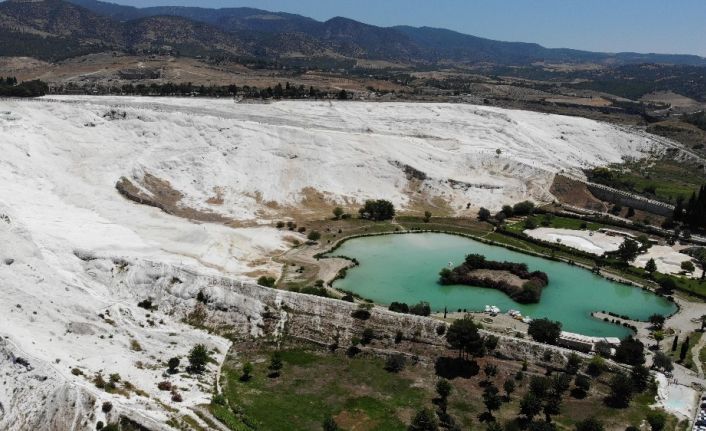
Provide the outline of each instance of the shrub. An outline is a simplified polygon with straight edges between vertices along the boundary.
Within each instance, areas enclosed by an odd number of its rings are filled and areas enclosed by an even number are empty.
[[[138,352],[142,351],[142,348],[140,344],[137,340],[133,339],[130,342],[130,346],[131,350]]]
[[[442,336],[445,334],[446,330],[446,326],[445,324],[441,324],[436,327],[436,331],[437,335]]]
[[[211,359],[205,346],[200,343],[192,348],[189,354],[188,360],[190,365],[188,371],[191,373],[202,373],[205,369],[207,363]]]
[[[410,314],[422,316],[428,316],[431,314],[431,310],[430,306],[428,302],[427,302],[422,301],[410,307],[409,312]]]
[[[283,363],[280,352],[276,351],[272,354],[268,368],[271,372],[269,377],[276,377],[280,375],[280,372],[283,367]]]
[[[363,331],[361,339],[361,343],[362,345],[366,345],[371,343],[375,336],[374,331],[370,328],[365,328]]]
[[[307,238],[309,241],[313,241],[314,242],[319,241],[321,237],[321,233],[317,231],[312,231],[308,234]]]
[[[389,306],[388,309],[391,311],[401,313],[409,313],[409,306],[405,303],[396,302],[392,302]]]
[[[247,362],[243,365],[242,370],[242,374],[240,378],[241,381],[248,381],[251,379],[251,375],[253,371],[254,368],[252,364],[253,363]]]
[[[336,220],[340,220],[344,213],[344,210],[340,207],[335,207],[332,212],[333,212],[334,218]]]
[[[477,362],[473,360],[469,361],[459,357],[438,357],[435,363],[435,372],[437,376],[450,380],[459,377],[466,378],[470,378],[479,374],[480,368]]]
[[[584,420],[577,423],[576,426],[576,431],[604,431],[605,429],[602,423],[594,418],[589,418]]]
[[[478,219],[482,221],[487,221],[490,219],[491,215],[490,211],[488,209],[481,207],[478,212]]]
[[[107,401],[105,402],[103,402],[101,409],[103,413],[109,413],[112,409],[113,407],[111,402]]]
[[[257,283],[259,285],[266,287],[272,287],[275,285],[276,281],[275,277],[267,276],[263,275],[258,278]]]
[[[581,366],[582,362],[582,360],[577,354],[572,352],[569,356],[566,367],[566,372],[570,374],[576,374],[579,370]]]
[[[159,390],[164,391],[169,391],[172,389],[172,385],[171,382],[167,381],[161,381],[163,382],[159,382],[157,386]]]
[[[180,364],[180,359],[176,357],[173,357],[168,360],[168,372],[171,374],[175,374]]]
[[[366,320],[370,318],[371,314],[367,307],[362,304],[360,304],[358,308],[351,313],[351,316],[357,319],[362,320]]]
[[[357,347],[353,345],[354,346],[351,346],[347,349],[346,354],[349,358],[351,358],[355,356],[362,351]]]
[[[177,392],[174,392],[172,395],[171,400],[174,402],[182,402],[183,400],[183,398],[181,394]]]
[[[596,355],[591,358],[587,367],[587,372],[592,376],[596,377],[600,375],[605,369],[605,360],[601,355]]]
[[[389,372],[397,373],[403,370],[405,366],[406,362],[406,358],[401,354],[394,354],[387,357],[385,363],[384,369]]]
[[[149,298],[138,302],[137,306],[148,310],[153,310],[153,307],[155,308],[152,303],[152,300]]]

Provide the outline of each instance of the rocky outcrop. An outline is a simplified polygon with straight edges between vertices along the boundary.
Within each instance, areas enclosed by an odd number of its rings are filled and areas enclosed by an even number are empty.
[[[248,336],[277,338],[285,335],[328,346],[348,346],[354,336],[359,336],[364,328],[370,328],[378,335],[382,345],[393,345],[396,332],[402,330],[404,338],[428,345],[445,346],[444,338],[437,333],[437,328],[445,323],[423,317],[396,313],[377,307],[372,308],[367,319],[353,317],[359,306],[350,302],[263,287],[251,282],[237,280],[221,276],[210,276],[164,264],[142,261],[114,262],[101,259],[96,259],[85,262],[86,270],[102,278],[103,282],[115,289],[119,295],[136,302],[149,297],[164,312],[182,315],[191,324],[217,329],[220,333],[236,337]],[[202,302],[197,301],[197,296],[203,298]]]

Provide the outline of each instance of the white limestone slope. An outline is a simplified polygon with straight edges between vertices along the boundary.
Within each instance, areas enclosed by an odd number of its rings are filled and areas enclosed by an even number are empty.
[[[144,296],[140,286],[170,283],[169,270],[158,277],[149,271],[131,270],[129,284],[107,283],[124,262],[149,261],[186,268],[195,273],[241,277],[256,270],[275,271],[279,266],[268,258],[286,249],[282,233],[270,227],[232,228],[222,224],[193,222],[124,199],[114,187],[123,175],[141,186],[145,172],[167,182],[184,195],[180,203],[193,209],[213,212],[233,219],[259,222],[263,216],[278,214],[275,208],[299,207],[306,190],[314,189],[336,202],[353,204],[367,198],[388,198],[401,207],[410,204],[409,182],[400,165],[408,165],[428,175],[421,185],[428,196],[445,198],[453,209],[484,206],[492,208],[523,199],[550,199],[548,190],[554,172],[610,163],[662,148],[659,140],[584,119],[465,105],[286,102],[266,105],[236,104],[230,100],[64,97],[34,101],[0,100],[0,369],[5,384],[0,385],[0,429],[94,429],[96,420],[113,420],[117,414],[129,414],[158,429],[170,414],[159,401],[188,414],[188,408],[206,402],[217,367],[211,366],[203,382],[171,377],[182,388],[183,403],[171,403],[169,394],[156,389],[168,357],[185,355],[196,342],[206,344],[220,361],[230,343],[179,322],[182,316],[144,310],[135,306]],[[118,373],[148,395],[109,395],[89,383],[96,372]],[[193,292],[185,289],[181,310],[194,306]],[[102,401],[112,401],[115,410],[109,418],[99,410]],[[84,376],[70,372],[77,367]]]
[[[428,175],[421,188],[429,195],[442,197],[455,209],[484,206],[498,209],[502,204],[528,198],[551,200],[548,190],[555,172],[565,170],[580,174],[580,169],[620,161],[625,157],[635,157],[662,146],[657,139],[586,119],[458,104],[287,102],[268,104],[238,104],[228,99],[215,100],[158,98],[60,97],[65,103],[40,102],[41,107],[18,104],[16,114],[20,123],[37,123],[34,135],[55,135],[63,151],[80,152],[89,159],[83,164],[101,167],[101,178],[91,179],[106,187],[123,174],[138,182],[145,172],[168,181],[185,196],[183,202],[194,208],[206,209],[238,219],[256,219],[271,211],[261,203],[272,202],[286,206],[298,206],[306,189],[314,189],[333,201],[352,204],[371,197],[388,198],[401,208],[409,203],[408,181],[400,165],[408,165]],[[215,193],[220,190],[224,203],[216,205],[206,203]],[[113,108],[127,117],[111,120],[103,116]]]

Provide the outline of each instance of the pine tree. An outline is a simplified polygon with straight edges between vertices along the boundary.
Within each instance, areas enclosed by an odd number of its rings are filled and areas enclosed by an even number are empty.
[[[682,344],[679,357],[680,358],[680,362],[683,362],[685,359],[689,349],[689,338],[688,336]]]

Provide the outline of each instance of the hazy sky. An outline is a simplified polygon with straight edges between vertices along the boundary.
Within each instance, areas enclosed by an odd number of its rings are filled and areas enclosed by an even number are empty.
[[[342,16],[381,26],[406,25],[441,27],[497,40],[535,42],[548,47],[563,47],[610,52],[627,51],[669,53],[688,53],[706,56],[706,0],[111,0],[118,3],[141,7],[159,5],[188,5],[206,7],[234,7],[247,6],[269,10],[297,13],[320,20],[325,20],[335,16]]]

